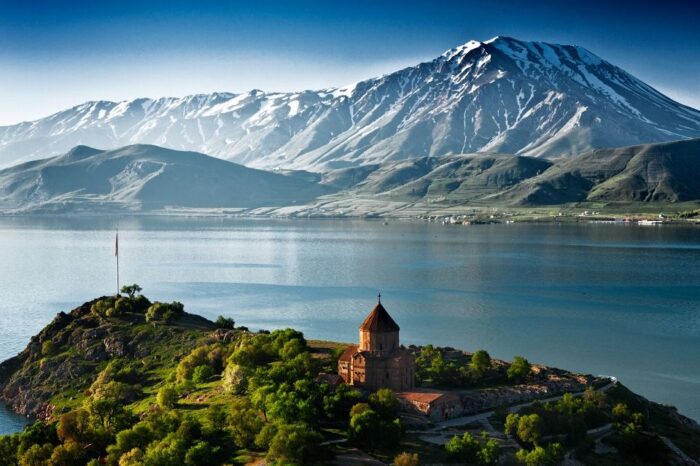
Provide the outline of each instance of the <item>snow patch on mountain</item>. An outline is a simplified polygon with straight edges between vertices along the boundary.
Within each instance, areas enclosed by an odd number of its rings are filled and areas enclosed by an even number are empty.
[[[700,136],[700,112],[672,100],[626,72],[579,46],[520,41],[509,37],[497,37],[484,42],[471,41],[447,51],[431,61],[343,87],[290,93],[267,93],[257,89],[243,94],[219,93],[193,95],[180,98],[144,98],[120,102],[97,101],[85,103],[39,120],[0,128],[0,167],[62,153],[80,143],[108,149],[136,143],[158,144],[181,150],[194,150],[255,167],[308,169],[316,171],[403,159],[492,150],[541,157],[561,157],[594,148],[656,142]]]

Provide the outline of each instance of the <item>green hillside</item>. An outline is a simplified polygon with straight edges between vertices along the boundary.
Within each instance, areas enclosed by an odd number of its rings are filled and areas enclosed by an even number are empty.
[[[0,396],[14,411],[40,419],[20,433],[0,438],[0,465],[95,466],[99,464],[133,466],[256,464],[350,464],[354,461],[403,464],[557,464],[566,454],[585,464],[669,464],[687,457],[700,458],[700,427],[671,408],[657,405],[629,392],[620,384],[530,364],[521,357],[511,363],[491,359],[486,352],[464,353],[453,349],[428,346],[409,348],[415,354],[417,382],[423,387],[465,391],[475,398],[502,390],[526,392],[548,380],[541,377],[593,381],[584,392],[546,397],[542,403],[506,404],[480,416],[477,424],[469,419],[443,426],[399,410],[394,393],[384,389],[370,395],[344,385],[330,386],[318,374],[335,372],[337,358],[347,345],[306,340],[302,334],[291,329],[254,333],[223,317],[214,322],[185,312],[182,303],[152,303],[131,288],[128,296],[99,298],[58,316],[30,342],[24,352],[0,364]]]

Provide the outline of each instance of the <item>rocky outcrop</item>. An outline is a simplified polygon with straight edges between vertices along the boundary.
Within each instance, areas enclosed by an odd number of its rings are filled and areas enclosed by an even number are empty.
[[[49,419],[55,413],[54,398],[68,393],[81,395],[85,393],[107,362],[116,358],[139,359],[149,357],[161,359],[160,350],[166,345],[179,344],[185,352],[195,339],[209,335],[215,326],[206,319],[185,313],[177,323],[157,326],[146,323],[143,314],[131,314],[117,318],[104,318],[90,311],[95,299],[67,313],[61,312],[37,335],[32,337],[26,348],[15,357],[0,363],[0,400],[16,413],[41,419]],[[185,334],[189,330],[195,334]]]

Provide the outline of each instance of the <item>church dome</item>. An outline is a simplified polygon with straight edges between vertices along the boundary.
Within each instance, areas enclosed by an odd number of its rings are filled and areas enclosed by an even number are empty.
[[[377,333],[399,332],[399,327],[391,317],[379,301],[375,307],[362,323],[360,327],[361,332],[362,331]]]

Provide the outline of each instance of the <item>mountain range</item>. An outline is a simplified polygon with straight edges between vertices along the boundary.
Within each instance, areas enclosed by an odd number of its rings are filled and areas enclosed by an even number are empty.
[[[324,176],[326,183],[346,189],[348,196],[377,196],[387,199],[406,201],[457,201],[477,204],[520,205],[556,205],[581,202],[675,202],[700,199],[700,139],[596,150],[555,161],[525,156],[498,154],[470,154],[440,157],[429,157],[333,171]]]
[[[267,93],[257,89],[243,94],[217,93],[175,98],[143,98],[119,102],[101,101],[88,102],[35,121],[0,127],[0,167],[61,154],[80,144],[111,149],[134,144],[154,144],[177,150],[196,151],[251,167],[270,169],[300,169],[318,172],[412,159],[442,157],[468,153],[506,153],[529,157],[554,159],[599,149],[700,137],[700,112],[670,99],[632,75],[581,47],[522,41],[506,37],[498,37],[484,42],[472,41],[448,51],[430,61],[341,88],[287,93]]]
[[[257,170],[197,153],[177,151],[149,145],[134,145],[112,150],[101,150],[79,145],[63,155],[17,165],[0,171],[0,211],[19,213],[27,212],[38,213],[113,212],[117,211],[138,212],[170,208],[251,208],[259,206],[281,206],[310,201],[330,190],[324,186],[294,174],[288,175]]]
[[[0,213],[56,213],[173,212],[197,209],[234,209],[238,212],[274,213],[285,215],[364,215],[370,211],[361,207],[366,200],[382,203],[398,202],[404,205],[475,205],[534,206],[589,202],[674,202],[700,200],[700,138],[673,142],[592,151],[554,161],[528,156],[493,153],[462,154],[439,157],[424,157],[330,170],[322,174],[303,171],[262,171],[194,152],[183,152],[150,145],[134,145],[112,150],[101,150],[79,145],[63,155],[17,165],[0,171]],[[339,201],[353,209],[346,211],[337,207]]]

